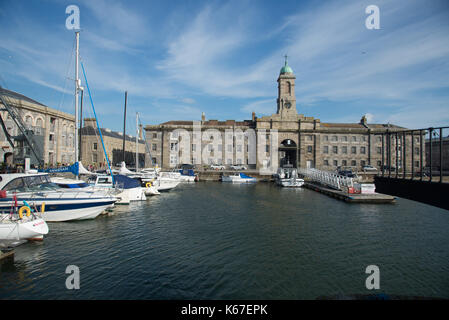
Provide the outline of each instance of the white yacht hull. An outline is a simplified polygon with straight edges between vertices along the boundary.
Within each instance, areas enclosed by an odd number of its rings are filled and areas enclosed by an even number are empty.
[[[145,195],[149,196],[161,194],[160,193],[155,187],[151,186],[152,187],[147,187],[143,190],[145,190]]]
[[[283,187],[302,187],[304,184],[304,180],[302,179],[278,179],[277,182],[277,184]]]
[[[30,221],[14,222],[0,223],[0,240],[23,240],[41,238],[48,233],[49,229],[47,223],[42,219],[38,218]]]
[[[254,178],[247,179],[233,176],[223,176],[222,178],[222,182],[240,183],[254,183],[258,181]]]
[[[196,176],[191,176],[181,175],[180,177],[180,181],[183,182],[195,182]]]

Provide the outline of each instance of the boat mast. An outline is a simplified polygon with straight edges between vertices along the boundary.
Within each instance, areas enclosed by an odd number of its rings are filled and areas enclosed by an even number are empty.
[[[78,130],[78,96],[80,84],[79,73],[79,31],[75,31],[76,39],[76,44],[75,65],[75,136],[74,134],[75,142],[75,162],[76,164],[79,160],[79,151]],[[79,174],[77,174],[75,179],[79,179]]]
[[[123,162],[125,162],[125,149],[126,131],[126,117],[127,99],[127,91],[125,91],[125,98],[124,115],[124,120],[123,137]]]
[[[137,174],[138,170],[139,164],[138,151],[138,140],[139,134],[138,117],[138,112],[136,112],[136,168],[135,170]]]

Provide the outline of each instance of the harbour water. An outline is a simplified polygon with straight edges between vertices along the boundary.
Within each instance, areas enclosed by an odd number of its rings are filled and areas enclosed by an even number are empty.
[[[101,216],[94,220],[66,223],[49,223],[50,232],[43,242],[28,243],[16,248],[15,264],[2,264],[0,274],[0,298],[5,299],[313,299],[324,296],[374,293],[365,288],[367,265],[377,265],[380,270],[380,289],[375,292],[384,294],[449,298],[449,211],[402,199],[391,205],[349,204],[307,189],[282,189],[270,183],[237,185],[214,182],[202,182],[194,184],[181,185],[174,190],[128,206],[116,206],[111,214]],[[65,284],[67,276],[65,272],[67,265],[77,265],[80,270],[80,290],[67,290]]]

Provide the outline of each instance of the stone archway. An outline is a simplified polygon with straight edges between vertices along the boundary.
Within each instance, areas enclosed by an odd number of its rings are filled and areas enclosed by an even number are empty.
[[[13,153],[11,152],[6,152],[4,155],[4,163],[9,166],[11,166],[13,163]]]
[[[279,149],[279,150],[280,167],[292,167],[296,168],[297,166],[297,146],[296,142],[290,139],[286,139],[281,142]]]

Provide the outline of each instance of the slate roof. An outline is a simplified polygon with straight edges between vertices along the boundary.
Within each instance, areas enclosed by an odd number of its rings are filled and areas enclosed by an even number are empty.
[[[99,136],[99,132],[98,129],[96,129],[90,126],[82,127],[80,131],[82,135],[92,136],[96,135]],[[118,139],[123,140],[123,135],[122,135],[117,132],[104,129],[106,128],[101,128],[101,132],[102,136],[106,136]],[[135,142],[135,137],[131,138],[127,134],[125,140],[128,141]],[[138,142],[143,144],[146,142],[145,141],[139,138]]]

